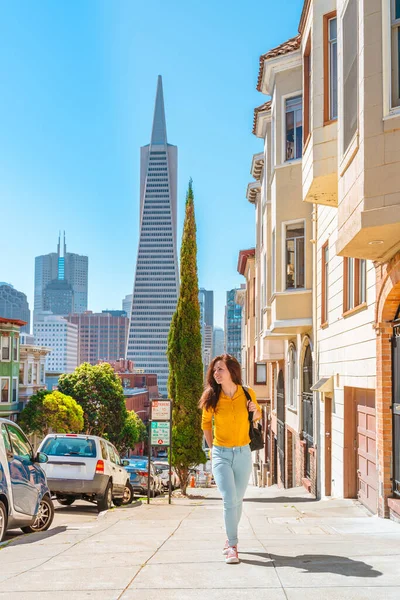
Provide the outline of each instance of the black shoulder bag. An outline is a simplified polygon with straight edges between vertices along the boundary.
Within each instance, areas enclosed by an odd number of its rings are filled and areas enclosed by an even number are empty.
[[[255,425],[253,421],[253,412],[248,411],[249,425],[250,447],[251,451],[262,450],[264,447],[263,435],[261,423],[259,422]],[[250,403],[252,399],[246,388],[242,385],[245,396]]]

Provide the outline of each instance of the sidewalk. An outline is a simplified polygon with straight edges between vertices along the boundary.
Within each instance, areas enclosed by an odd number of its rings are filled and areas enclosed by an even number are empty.
[[[197,499],[176,499],[170,507],[165,499],[152,501],[151,505],[113,510],[95,519],[53,529],[46,533],[22,537],[0,550],[0,600],[78,600],[90,598],[98,600],[184,600],[299,600],[306,597],[310,600],[392,600],[400,598],[400,525],[373,517],[353,500],[314,501],[303,489],[279,490],[275,488],[260,489],[249,486],[244,505],[239,548],[241,561],[240,565],[226,565],[221,552],[225,539],[222,520],[222,503],[216,488],[189,490]]]

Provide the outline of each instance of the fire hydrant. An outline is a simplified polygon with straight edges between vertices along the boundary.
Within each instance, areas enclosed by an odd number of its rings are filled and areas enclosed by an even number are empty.
[[[194,475],[193,474],[190,478],[190,487],[193,488],[195,487],[195,482],[196,480]]]

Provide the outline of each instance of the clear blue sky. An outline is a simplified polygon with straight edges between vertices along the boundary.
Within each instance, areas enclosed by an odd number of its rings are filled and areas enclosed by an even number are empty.
[[[26,294],[33,309],[34,256],[55,251],[59,229],[66,231],[68,251],[89,255],[89,309],[121,308],[121,299],[132,290],[138,238],[139,194],[139,148],[150,140],[157,75],[162,74],[169,142],[179,146],[178,193],[179,217],[177,235],[181,237],[186,189],[189,177],[193,178],[198,233],[199,285],[215,291],[215,324],[223,326],[225,292],[243,281],[236,269],[239,250],[254,246],[254,209],[245,198],[252,155],[262,150],[262,142],[252,135],[253,108],[267,100],[256,89],[259,55],[296,34],[303,2],[299,0],[281,2],[157,0],[146,2],[134,0],[22,0],[2,3],[0,26],[1,49],[0,56],[0,198],[1,208],[0,281],[7,281]]]

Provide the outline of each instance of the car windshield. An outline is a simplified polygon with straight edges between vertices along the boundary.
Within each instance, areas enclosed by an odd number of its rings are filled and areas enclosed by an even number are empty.
[[[167,464],[159,463],[155,463],[156,468],[161,469],[159,470],[168,471],[169,469],[169,465]]]
[[[96,448],[95,441],[90,439],[81,438],[59,437],[50,438],[45,442],[41,451],[50,456],[77,456],[89,458],[96,458]]]

